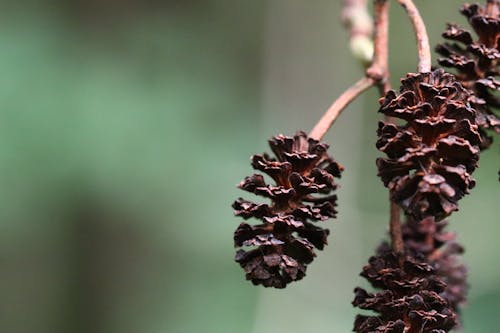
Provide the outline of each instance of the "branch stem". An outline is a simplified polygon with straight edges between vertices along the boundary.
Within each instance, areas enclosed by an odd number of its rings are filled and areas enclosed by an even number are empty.
[[[406,11],[409,18],[412,23],[415,33],[417,42],[418,56],[419,57],[418,70],[420,72],[431,72],[431,54],[429,41],[427,32],[426,27],[420,14],[417,8],[412,0],[397,0],[400,4]]]
[[[389,0],[374,0],[375,24],[374,49],[373,60],[370,65],[366,70],[365,77],[361,79],[351,87],[346,90],[330,107],[309,134],[310,137],[319,140],[323,137],[343,110],[347,106],[362,93],[373,85],[377,85],[382,97],[390,88],[388,62],[388,36],[389,14]],[[364,19],[356,21],[354,13],[362,13],[366,12],[367,0],[344,0],[344,6],[343,19],[350,28],[351,37],[359,33],[365,37],[372,33],[367,24],[370,20]],[[363,29],[358,28],[363,25]]]
[[[401,255],[404,253],[404,244],[402,236],[401,222],[400,213],[400,209],[398,205],[391,200],[390,207],[390,232],[391,242],[393,250],[396,254]]]
[[[486,15],[492,17],[497,17],[498,15],[498,9],[499,1],[497,0],[488,0],[486,6]]]
[[[336,99],[323,116],[314,127],[310,133],[309,132],[309,137],[319,141],[326,133],[333,124],[343,110],[354,100],[362,93],[376,83],[372,78],[364,77],[357,82]]]
[[[388,39],[389,29],[389,0],[375,0],[374,6],[375,18],[375,39],[374,60],[371,66],[367,69],[366,74],[371,77],[377,80],[377,83],[381,98],[391,89],[389,78],[388,53],[389,37]],[[391,239],[391,244],[394,252],[401,256],[404,252],[404,245],[402,236],[400,210],[399,206],[392,201],[389,194],[390,208],[389,231]],[[385,115],[384,119],[387,123],[393,123],[394,119]]]
[[[374,55],[372,64],[366,71],[366,75],[377,81],[377,86],[379,87],[380,95],[383,96],[390,88],[388,61],[388,46],[389,40],[388,36],[389,22],[389,0],[375,0],[374,3],[375,27],[374,44]]]

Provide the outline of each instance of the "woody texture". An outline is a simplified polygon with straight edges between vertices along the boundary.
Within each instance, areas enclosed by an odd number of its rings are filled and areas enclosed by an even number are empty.
[[[284,289],[290,282],[303,279],[307,267],[316,255],[315,250],[322,250],[327,243],[328,230],[315,223],[336,217],[336,180],[344,169],[327,154],[328,145],[320,141],[351,102],[371,87],[378,87],[380,97],[378,110],[384,119],[378,123],[376,147],[383,155],[375,160],[377,173],[388,192],[388,241],[382,241],[359,274],[371,285],[367,288],[355,287],[352,305],[364,311],[355,317],[352,331],[358,333],[446,333],[466,327],[462,315],[468,292],[467,268],[462,261],[463,247],[457,242],[455,233],[449,230],[448,217],[459,209],[459,201],[477,185],[472,175],[479,166],[480,153],[492,145],[494,132],[500,132],[499,64],[500,60],[500,0],[486,0],[484,4],[464,4],[461,10],[474,33],[449,23],[443,37],[448,41],[437,46],[439,68],[432,68],[431,50],[425,24],[413,0],[396,0],[406,12],[415,33],[418,57],[417,72],[406,74],[397,90],[391,89],[388,58],[389,0],[374,0],[373,22],[368,14],[367,0],[344,0],[343,20],[350,31],[350,39],[362,35],[363,43],[354,42],[353,54],[360,59],[365,67],[365,75],[340,95],[331,105],[309,133],[299,132],[292,137],[278,135],[268,141],[273,155],[254,155],[251,159],[252,166],[261,173],[247,177],[239,184],[239,188],[267,199],[266,203],[257,203],[240,198],[233,203],[234,214],[246,220],[258,220],[257,224],[241,223],[234,233],[234,244],[238,250],[235,258],[253,284]]]
[[[435,50],[443,57],[437,59],[440,65],[454,70],[458,81],[472,93],[471,102],[477,111],[477,120],[483,140],[481,145],[482,149],[489,147],[492,142],[492,137],[487,133],[491,131],[500,132],[500,120],[498,110],[500,106],[500,99],[495,95],[500,89],[499,73],[500,47],[500,0],[488,0],[484,6],[477,4],[465,4],[460,11],[467,20],[473,32],[465,29],[456,24],[449,24],[442,36],[449,41],[438,45]]]
[[[448,222],[443,221],[436,223],[432,217],[421,221],[409,219],[403,226],[404,254],[396,254],[386,241],[380,245],[375,256],[371,257],[368,264],[363,269],[361,275],[368,280],[373,287],[382,291],[371,293],[362,288],[356,288],[353,305],[362,309],[374,311],[378,315],[357,315],[353,331],[360,333],[374,332],[378,333],[387,332],[395,333],[414,332],[430,333],[447,332],[459,326],[459,309],[464,304],[467,291],[466,268],[460,261],[459,256],[464,250],[455,240],[455,235],[444,230]]]
[[[402,120],[404,124],[400,125],[384,122],[379,123],[377,147],[388,156],[377,159],[377,165],[382,182],[391,190],[393,200],[402,207],[406,214],[418,220],[430,217],[440,220],[458,209],[458,201],[474,187],[475,183],[470,174],[476,169],[479,156],[479,145],[481,141],[476,120],[476,112],[468,102],[470,94],[452,75],[439,70],[427,73],[409,74],[403,79],[399,94],[391,90],[381,101],[380,112],[387,116]]]
[[[239,263],[246,273],[246,278],[255,284],[267,287],[283,288],[290,282],[301,279],[305,274],[307,266],[316,255],[314,249],[322,250],[327,243],[328,230],[312,223],[335,217],[337,213],[335,209],[337,197],[333,192],[337,187],[334,179],[339,177],[343,168],[327,154],[328,145],[308,137],[304,132],[298,132],[292,137],[279,135],[268,141],[274,157],[265,154],[252,156],[251,161],[252,167],[268,176],[275,184],[267,185],[264,175],[256,174],[246,178],[239,184],[239,188],[268,199],[271,203],[256,203],[240,198],[233,203],[234,214],[246,220],[252,218],[259,220],[261,224],[253,225],[241,223],[234,234],[234,246],[246,248],[238,250],[235,260]]]

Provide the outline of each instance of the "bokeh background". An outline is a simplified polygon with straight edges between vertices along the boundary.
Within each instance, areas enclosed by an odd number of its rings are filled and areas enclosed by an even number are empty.
[[[0,2],[0,332],[15,333],[91,332],[96,333],[219,333],[350,332],[356,311],[350,305],[355,285],[366,285],[357,274],[387,230],[387,194],[376,174],[374,160],[379,154],[374,147],[377,115],[377,91],[371,91],[351,105],[326,137],[336,158],[346,167],[341,183],[338,220],[326,222],[332,232],[329,245],[308,269],[308,277],[284,290],[266,290],[244,281],[243,271],[233,261],[232,232],[240,221],[232,216],[231,202],[241,194],[234,186],[251,171],[249,155],[265,151],[267,138],[278,133],[292,133],[298,129],[309,130],[335,97],[363,74],[359,65],[351,57],[339,19],[341,1],[267,0],[157,0],[27,0]],[[452,216],[452,226],[467,249],[465,259],[470,268],[470,298],[465,313],[465,332],[497,333],[500,304],[499,224],[498,219],[499,190],[496,173],[500,158],[498,144],[482,156],[475,191],[461,202],[461,210]],[[393,5],[391,23],[391,67],[393,84],[416,65],[414,39],[403,10]],[[456,10],[462,1],[417,1],[428,24],[432,44],[438,42],[446,21],[465,23]]]

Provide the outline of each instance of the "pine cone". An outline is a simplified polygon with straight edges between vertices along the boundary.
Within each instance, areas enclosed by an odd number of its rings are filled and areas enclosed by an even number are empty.
[[[477,122],[480,127],[480,132],[483,139],[481,148],[485,149],[492,143],[492,139],[485,130],[490,129],[500,132],[500,118],[495,112],[500,106],[500,99],[494,95],[500,90],[500,82],[498,78],[500,71],[500,4],[499,0],[488,0],[486,6],[481,6],[477,4],[467,4],[462,7],[461,12],[466,18],[477,35],[477,40],[473,39],[471,33],[455,24],[448,24],[446,30],[442,36],[452,42],[437,45],[436,50],[443,58],[438,59],[439,64],[445,67],[454,68],[458,79],[464,87],[472,92],[471,102],[477,111]]]
[[[371,294],[360,288],[355,289],[355,298],[352,304],[361,308],[378,312],[380,316],[357,316],[355,323],[355,332],[446,332],[453,328],[459,328],[458,311],[465,301],[467,291],[466,272],[465,266],[459,262],[458,255],[463,254],[463,248],[455,242],[455,235],[444,230],[447,225],[446,221],[435,222],[432,217],[421,221],[409,219],[402,227],[405,255],[404,259],[398,262],[397,255],[392,252],[389,245],[385,242],[377,249],[377,256],[371,258],[369,265],[365,266],[361,275],[368,279],[375,288],[384,289],[379,293]],[[426,311],[427,320],[436,325],[429,327],[426,323],[415,321],[415,313],[421,314]]]
[[[306,267],[315,257],[314,248],[322,250],[327,243],[328,230],[315,226],[311,222],[327,220],[336,216],[336,195],[330,195],[337,187],[333,177],[340,177],[343,167],[327,155],[328,145],[307,137],[304,132],[297,132],[293,138],[278,134],[268,142],[276,158],[272,158],[266,154],[262,155],[254,155],[251,159],[253,168],[266,174],[275,182],[275,186],[266,184],[263,175],[257,174],[246,178],[239,184],[239,188],[270,199],[271,204],[255,203],[240,198],[233,203],[236,215],[245,219],[256,218],[263,222],[254,226],[241,222],[234,235],[235,246],[252,248],[247,251],[239,249],[235,259],[246,272],[246,278],[256,285],[261,284],[266,287],[283,288],[292,281],[299,280],[305,275]]]
[[[444,230],[448,223],[447,221],[441,221],[436,223],[432,217],[421,221],[417,221],[409,219],[402,227],[403,237],[405,245],[408,251],[415,254],[419,253],[425,256],[426,260],[435,270],[436,275],[443,280],[446,285],[445,290],[439,294],[444,298],[455,312],[459,312],[460,308],[465,302],[468,289],[467,280],[467,268],[460,262],[459,257],[464,251],[463,247],[455,241],[455,234]]]
[[[435,268],[427,262],[425,257],[421,254],[413,254],[409,252],[401,258],[391,250],[386,242],[379,247],[376,256],[370,258],[368,265],[364,267],[360,275],[366,278],[374,288],[383,289],[376,293],[370,293],[361,288],[354,289],[355,297],[352,304],[364,310],[372,310],[379,315],[356,315],[353,332],[361,333],[401,333],[408,332],[431,333],[447,333],[457,325],[457,317],[452,308],[442,294],[446,289],[446,284],[438,275]]]
[[[400,125],[380,122],[378,132],[377,148],[387,154],[387,158],[377,158],[378,173],[386,187],[390,188],[392,200],[402,207],[407,214],[418,220],[433,216],[439,220],[449,215],[458,208],[457,203],[476,184],[470,175],[476,169],[479,156],[479,145],[481,141],[476,122],[476,112],[467,102],[470,95],[452,75],[439,70],[428,73],[409,74],[403,79],[399,94],[391,90],[380,100],[381,106],[380,111],[387,116],[403,119],[406,124]]]

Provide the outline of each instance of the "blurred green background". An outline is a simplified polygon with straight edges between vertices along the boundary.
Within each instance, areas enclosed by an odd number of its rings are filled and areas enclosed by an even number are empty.
[[[233,259],[232,233],[240,221],[232,216],[230,203],[241,194],[234,186],[251,171],[249,155],[267,150],[266,141],[271,135],[310,129],[334,98],[363,74],[358,64],[351,57],[339,19],[341,1],[265,0],[147,0],[34,0],[0,3],[0,331],[11,333],[93,332],[98,333],[219,333],[350,332],[356,311],[350,306],[354,286],[367,284],[357,275],[386,231],[388,205],[386,192],[376,174],[374,159],[379,155],[374,146],[377,115],[376,90],[364,95],[344,113],[326,138],[335,157],[346,167],[339,192],[339,218],[326,223],[331,230],[330,244],[308,269],[308,277],[282,291],[253,287]],[[467,249],[465,259],[470,268],[470,301],[464,313],[466,332],[498,332],[497,317],[500,307],[499,223],[494,211],[500,199],[496,173],[499,162],[498,144],[483,155],[473,194],[462,201],[461,210],[453,216],[451,226]],[[415,70],[416,59],[413,35],[402,9],[393,5],[391,23],[391,65],[393,85],[407,72]],[[417,1],[428,24],[432,45],[438,42],[446,21],[465,23],[456,10],[462,1]]]

